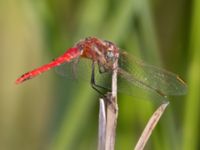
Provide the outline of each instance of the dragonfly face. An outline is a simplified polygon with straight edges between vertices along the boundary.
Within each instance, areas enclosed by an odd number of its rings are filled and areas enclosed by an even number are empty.
[[[76,48],[77,47],[82,51],[82,55],[80,56],[87,58],[92,59],[92,61],[97,62],[99,66],[100,72],[104,72],[108,70],[112,70],[113,63],[114,63],[117,58],[118,60],[118,50],[117,46],[113,43],[109,41],[101,40],[94,37],[88,37],[90,38],[85,38],[85,39],[80,41],[80,42],[76,44]]]
[[[104,57],[106,61],[106,62],[107,63],[103,64],[105,68],[105,69],[109,70],[107,69],[113,70],[113,63],[114,63],[117,58],[118,60],[118,55],[119,51],[116,45],[109,41],[104,41],[106,46],[106,50],[104,52]]]

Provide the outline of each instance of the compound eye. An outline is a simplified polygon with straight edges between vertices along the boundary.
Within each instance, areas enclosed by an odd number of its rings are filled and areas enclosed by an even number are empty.
[[[107,51],[107,58],[111,59],[115,56],[114,55],[112,51]]]

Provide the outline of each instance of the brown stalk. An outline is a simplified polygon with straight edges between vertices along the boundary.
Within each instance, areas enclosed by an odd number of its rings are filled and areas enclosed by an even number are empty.
[[[104,103],[103,103],[101,98],[100,100],[100,104],[99,121],[99,135],[98,146],[98,150],[114,150],[115,144],[115,140],[117,121],[118,113],[117,94],[117,69],[113,69],[112,76],[112,91],[110,94],[108,91],[107,96],[107,97],[103,99]],[[116,59],[113,65],[113,68],[117,68],[118,66],[118,59]],[[103,114],[106,112],[106,115]],[[106,108],[105,109],[105,110],[102,109]]]
[[[152,133],[152,132],[157,124],[160,118],[164,112],[169,103],[170,102],[165,102],[164,104],[163,102],[153,114],[149,120],[139,139],[134,149],[135,150],[143,150],[149,138]]]

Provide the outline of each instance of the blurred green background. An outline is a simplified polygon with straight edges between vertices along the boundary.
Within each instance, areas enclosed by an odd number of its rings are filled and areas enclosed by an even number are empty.
[[[94,36],[115,42],[117,45],[149,63],[156,65],[179,74],[188,83],[188,94],[185,96],[171,98],[170,104],[153,133],[145,149],[154,150],[195,150],[200,149],[199,141],[200,137],[199,130],[200,90],[200,0],[102,0],[98,1],[92,0],[9,0],[0,1],[0,69],[1,67],[0,80],[0,150],[93,150],[97,148],[98,114],[98,101],[99,95],[91,89],[90,85],[86,83],[77,86],[73,81],[66,80],[51,71],[40,76],[21,85],[14,85],[15,79],[25,72],[48,62],[63,53],[65,49],[71,47],[75,42],[88,36]],[[116,150],[128,150],[133,149],[149,117],[157,107],[150,101],[142,101],[136,98],[119,94],[119,114],[116,143]]]

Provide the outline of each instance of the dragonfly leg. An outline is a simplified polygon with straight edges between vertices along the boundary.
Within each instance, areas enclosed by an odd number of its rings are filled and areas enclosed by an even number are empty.
[[[105,96],[105,94],[101,92],[98,88],[99,88],[103,89],[109,91],[111,90],[107,88],[99,85],[97,83],[96,85],[95,78],[95,64],[96,63],[92,62],[92,69],[91,80],[91,84],[92,88],[102,95]]]

